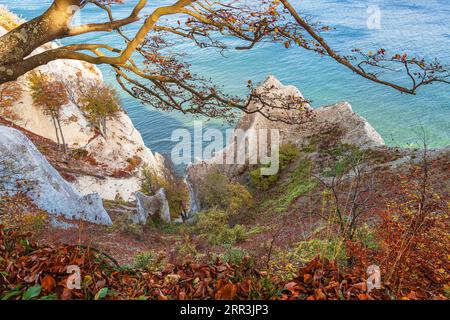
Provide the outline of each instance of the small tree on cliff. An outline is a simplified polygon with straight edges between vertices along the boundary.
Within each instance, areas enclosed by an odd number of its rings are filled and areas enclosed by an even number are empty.
[[[336,51],[328,44],[322,34],[331,28],[307,20],[286,0],[263,0],[247,1],[227,0],[210,2],[203,0],[174,0],[170,5],[152,7],[148,0],[137,0],[128,17],[115,19],[116,7],[125,1],[119,0],[54,0],[43,14],[14,28],[0,38],[0,84],[14,80],[37,67],[58,59],[74,59],[98,65],[103,64],[111,66],[121,87],[133,97],[163,110],[178,110],[184,113],[200,114],[212,117],[234,117],[234,108],[249,113],[260,112],[269,119],[278,120],[270,108],[250,109],[251,102],[258,101],[264,106],[286,109],[297,108],[303,104],[297,99],[276,104],[272,99],[264,99],[250,83],[248,96],[245,100],[222,93],[220,89],[209,81],[192,73],[188,64],[183,62],[180,50],[169,50],[178,40],[193,43],[201,48],[212,47],[222,51],[229,49],[237,41],[228,41],[231,37],[243,43],[233,47],[238,50],[252,49],[259,42],[274,42],[289,47],[298,46],[328,57],[364,78],[407,94],[414,94],[423,86],[438,82],[450,84],[448,68],[435,60],[430,62],[401,53],[389,53],[383,48],[365,52],[354,48],[350,54],[343,54]],[[82,12],[88,7],[98,7],[105,13],[105,22],[78,25],[72,25],[72,19],[79,8]],[[96,32],[108,32],[115,37],[123,40],[123,46],[116,47],[112,43],[76,43],[76,36]],[[59,47],[29,56],[35,49],[51,41],[65,38],[73,38],[74,44]],[[389,80],[388,72],[397,75],[402,69],[405,78],[396,83]],[[138,31],[131,35],[120,28],[131,25],[136,26]]]
[[[0,115],[1,115],[11,120],[15,120],[19,118],[17,114],[14,113],[11,109],[15,102],[21,99],[23,93],[22,88],[19,83],[15,82],[11,82],[0,85]]]
[[[20,85],[17,83],[7,83],[0,85],[0,107],[4,108],[8,108],[12,106],[17,100],[19,100],[22,95],[22,91]]]
[[[64,153],[66,150],[66,145],[61,124],[61,108],[69,102],[66,90],[63,82],[53,79],[49,75],[45,75],[37,71],[33,71],[28,78],[34,105],[42,108],[45,114],[50,116],[53,122],[53,123],[58,144],[63,146]]]
[[[100,83],[92,82],[85,86],[80,88],[80,92],[77,101],[77,103],[85,114],[92,126],[99,130],[99,131],[105,138],[107,134],[107,119],[112,118],[121,110],[119,99],[116,91],[112,88]]]

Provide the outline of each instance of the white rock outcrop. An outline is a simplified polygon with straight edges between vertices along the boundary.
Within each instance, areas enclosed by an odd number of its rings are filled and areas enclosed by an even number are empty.
[[[107,225],[111,225],[112,221],[103,206],[102,199],[96,194],[82,195],[77,191],[65,180],[60,175],[50,164],[29,139],[24,134],[17,130],[9,127],[0,126],[0,171],[2,178],[0,182],[0,193],[7,193],[11,195],[21,191],[25,192],[39,208],[46,211],[55,217],[63,217],[70,220],[82,220],[97,224]]]
[[[311,116],[309,121],[302,124],[291,124],[278,121],[271,121],[265,117],[260,113],[245,114],[240,120],[236,128],[246,131],[252,129],[256,130],[261,129],[279,129],[280,132],[281,144],[288,143],[293,143],[299,145],[303,144],[308,138],[315,134],[320,134],[325,125],[329,127],[339,127],[341,131],[340,141],[344,143],[354,144],[364,147],[384,146],[384,142],[382,138],[370,124],[362,117],[353,111],[351,105],[347,102],[342,102],[332,105],[314,109],[307,103],[303,103],[303,109],[311,111]],[[265,92],[268,97],[276,99],[273,104],[280,104],[276,101],[289,100],[295,98],[304,99],[304,97],[297,87],[289,85],[283,85],[278,79],[271,75],[256,89]],[[273,115],[277,113],[277,118],[289,120],[298,117],[296,115],[299,111],[293,109],[289,111],[278,109],[274,109],[269,112]],[[259,102],[255,102],[249,106],[250,110],[263,108]],[[214,162],[213,158],[208,162]],[[244,146],[237,146],[241,148]]]
[[[132,217],[132,221],[137,224],[146,224],[148,219],[156,216],[165,222],[170,223],[171,219],[169,205],[166,195],[165,189],[161,188],[152,196],[147,196],[140,192],[136,192],[135,196],[136,200],[136,214]]]
[[[378,147],[386,145],[383,139],[379,134],[366,119],[357,114],[352,110],[352,106],[347,102],[343,102],[319,108],[314,111],[315,117],[314,123],[320,128],[320,124],[328,123],[330,125],[340,126],[343,130],[340,140],[343,143],[357,145],[363,148]],[[299,137],[300,140],[303,137]]]

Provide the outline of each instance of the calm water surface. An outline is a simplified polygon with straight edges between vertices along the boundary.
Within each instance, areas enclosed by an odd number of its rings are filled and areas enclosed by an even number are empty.
[[[269,74],[273,74],[286,84],[296,85],[315,107],[345,100],[350,102],[354,110],[366,118],[384,138],[389,145],[407,146],[417,142],[419,127],[424,127],[428,135],[429,144],[435,148],[450,145],[450,86],[435,85],[422,89],[417,96],[404,95],[356,76],[346,69],[327,59],[297,48],[285,49],[280,45],[264,44],[251,51],[239,52],[230,52],[224,58],[214,50],[196,48],[189,44],[180,43],[177,49],[189,54],[188,59],[196,73],[210,77],[224,88],[227,93],[244,95],[247,81],[251,79],[255,83],[261,81]],[[409,52],[426,57],[436,57],[450,66],[450,0],[427,0],[403,1],[387,0],[369,1],[347,0],[293,0],[295,6],[311,17],[337,28],[325,36],[338,51],[347,52],[356,47],[368,50],[383,47],[398,52]],[[142,134],[147,145],[153,150],[168,155],[172,148],[171,131],[178,128],[192,128],[193,118],[175,113],[164,113],[142,105],[123,93],[123,103],[135,125]],[[24,0],[20,1],[0,0],[0,5],[5,5],[20,16],[29,19],[43,12],[52,1],[46,0]],[[367,29],[368,5],[377,5],[381,11],[381,29]],[[119,41],[111,35],[99,33],[79,36],[79,42],[109,41],[121,45]],[[83,22],[99,21],[100,13],[97,9],[90,9],[79,18]],[[116,17],[126,16],[136,1],[130,0],[117,7]],[[106,67],[101,67],[107,81],[113,83],[113,73]],[[216,120],[208,125],[227,128]],[[164,1],[150,1],[153,6],[170,2]],[[131,35],[136,28],[131,28],[127,30]]]

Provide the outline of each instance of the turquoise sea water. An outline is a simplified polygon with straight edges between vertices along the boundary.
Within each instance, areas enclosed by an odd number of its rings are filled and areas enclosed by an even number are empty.
[[[427,133],[429,143],[433,148],[450,145],[450,86],[439,84],[423,88],[417,96],[406,95],[361,78],[330,60],[297,48],[286,49],[281,45],[265,44],[250,51],[230,52],[224,57],[214,50],[196,48],[189,44],[180,43],[177,49],[189,54],[187,58],[197,73],[208,76],[224,87],[226,92],[241,95],[245,94],[247,81],[251,79],[255,83],[261,81],[269,74],[273,74],[283,82],[297,86],[315,107],[345,100],[351,103],[355,111],[365,117],[383,137],[389,145],[406,146],[417,142],[419,129],[423,127]],[[450,0],[416,0],[412,1],[380,0],[369,1],[347,0],[293,0],[293,4],[313,19],[320,19],[323,23],[336,27],[335,31],[324,35],[331,45],[342,52],[347,52],[356,47],[368,50],[382,47],[398,52],[408,52],[427,57],[437,58],[450,66]],[[142,134],[147,145],[153,150],[168,155],[174,144],[171,140],[172,129],[191,128],[193,119],[176,113],[165,113],[143,106],[124,94],[123,103],[135,125]],[[24,0],[20,1],[0,0],[0,5],[5,5],[20,16],[29,19],[43,12],[52,1],[46,0]],[[381,29],[367,29],[368,15],[367,10],[369,5],[376,5],[381,11]],[[113,35],[99,33],[81,36],[77,42],[97,42],[101,40],[120,43]],[[81,22],[101,21],[101,13],[95,9],[86,11],[80,18]],[[125,5],[117,6],[116,17],[126,16],[136,1],[126,0]],[[113,83],[112,72],[106,67],[102,67],[106,80]],[[171,2],[164,0],[148,2],[154,6]],[[221,123],[213,122],[209,124],[217,127]],[[126,32],[134,33],[132,28]]]

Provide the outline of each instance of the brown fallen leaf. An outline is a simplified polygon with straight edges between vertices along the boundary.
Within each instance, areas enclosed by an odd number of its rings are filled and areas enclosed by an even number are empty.
[[[366,292],[367,290],[367,286],[366,282],[360,282],[358,283],[353,286],[354,288],[363,292]]]
[[[41,283],[42,289],[48,293],[53,291],[56,286],[56,282],[54,278],[52,276],[48,275],[41,280]]]
[[[290,291],[292,292],[297,290],[298,286],[299,285],[295,282],[290,282],[285,285],[285,289]]]
[[[216,299],[223,300],[232,300],[236,297],[237,291],[237,286],[231,283],[228,283],[222,288],[216,292],[215,297]]]
[[[326,300],[326,296],[323,292],[322,289],[315,289],[315,298],[318,300]]]
[[[359,300],[368,300],[369,298],[370,297],[366,294],[358,294],[357,296]]]

